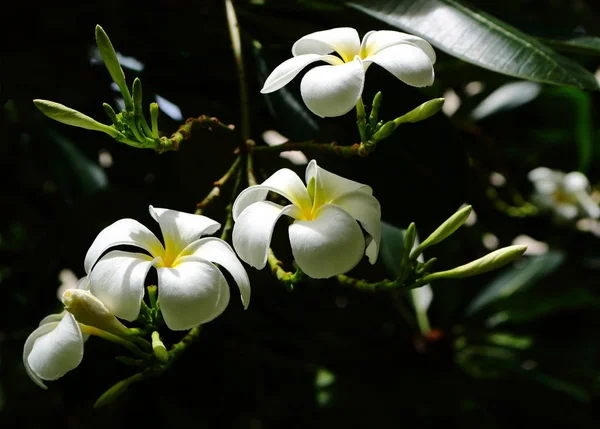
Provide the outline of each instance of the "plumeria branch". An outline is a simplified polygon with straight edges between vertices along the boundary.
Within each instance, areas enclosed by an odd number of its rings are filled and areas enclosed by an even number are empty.
[[[272,272],[275,277],[289,290],[293,290],[295,284],[301,282],[305,274],[298,268],[295,273],[287,272],[283,267],[283,262],[278,259],[271,248],[269,248],[269,252],[267,257],[267,261]]]
[[[207,195],[201,202],[196,205],[196,209],[195,214],[199,215],[203,213],[204,209],[211,204],[214,200],[220,196],[220,191],[221,187],[225,185],[232,175],[236,173],[240,169],[241,161],[241,156],[237,156],[235,160],[226,173],[219,179],[213,183],[213,187]]]

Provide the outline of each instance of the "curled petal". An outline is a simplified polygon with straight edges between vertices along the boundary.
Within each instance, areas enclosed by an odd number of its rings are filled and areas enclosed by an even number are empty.
[[[375,63],[382,67],[394,75],[398,79],[411,86],[420,87],[432,85],[434,80],[434,73],[433,64],[431,60],[423,50],[416,46],[411,44],[406,43],[391,46],[384,49],[375,54],[368,57],[364,60],[365,64]]]
[[[371,55],[374,55],[383,50],[391,46],[399,44],[406,43],[414,45],[421,49],[429,58],[432,64],[435,64],[436,58],[435,52],[430,44],[420,37],[396,31],[383,30],[381,31],[369,31],[363,38],[361,46],[361,57],[366,58]]]
[[[211,263],[192,256],[186,256],[179,259],[177,264],[172,268],[158,268],[158,297],[162,314],[166,325],[172,330],[185,330],[213,320],[225,310],[229,301],[230,293],[228,285],[223,275],[217,267]]]
[[[370,237],[367,242],[366,254],[371,264],[375,263],[377,259],[381,240],[381,210],[380,205],[377,199],[371,195],[359,192],[354,192],[343,196],[330,202],[341,207],[359,222]]]
[[[301,38],[293,45],[292,50],[293,55],[296,56],[307,54],[327,54],[336,51],[342,58],[346,62],[351,61],[355,55],[359,54],[360,46],[360,39],[356,30],[348,27],[343,27],[312,33]]]
[[[261,184],[244,189],[238,196],[235,201],[232,209],[233,219],[236,221],[241,212],[251,205],[265,199],[269,191],[276,192],[287,199],[302,210],[310,210],[311,206],[311,201],[306,187],[296,173],[289,169],[285,168],[277,171]]]
[[[65,314],[61,321],[44,324],[36,329],[28,338],[24,346],[23,358],[26,371],[35,383],[44,388],[46,387],[41,380],[56,380],[79,365],[83,357],[83,337],[79,326],[71,314]]]
[[[347,194],[357,192],[364,193],[368,195],[372,195],[372,188],[366,185],[342,177],[326,170],[318,166],[315,160],[311,160],[307,167],[305,176],[307,185],[314,181],[314,206],[317,207],[330,202],[335,199]]]
[[[201,236],[215,233],[220,227],[219,223],[205,216],[149,206],[150,215],[159,223],[165,244],[165,254],[164,259],[168,261],[173,261],[183,249]]]
[[[300,71],[313,62],[321,60],[334,65],[343,63],[340,59],[331,55],[307,54],[303,55],[297,56],[283,62],[273,70],[266,80],[263,87],[260,92],[264,94],[273,92],[280,89],[292,80]]]
[[[68,311],[64,310],[61,313],[53,314],[47,316],[43,318],[40,322],[38,326],[40,326],[51,323],[56,322],[60,322]]]
[[[301,95],[307,107],[315,114],[321,117],[331,117],[342,116],[354,108],[363,90],[365,74],[362,61],[357,55],[354,60],[338,66],[327,65],[315,67],[306,73],[301,82]]]
[[[328,204],[320,208],[312,221],[296,220],[289,228],[289,233],[292,251],[295,260],[299,267],[309,276],[313,278],[326,278],[347,272],[357,265],[362,257],[365,247],[365,242],[362,231],[356,221],[344,210],[334,205]]]
[[[232,248],[224,241],[220,239],[212,237],[208,237],[199,240],[193,243],[182,252],[183,256],[191,255],[220,265],[229,271],[240,290],[242,302],[246,310],[250,301],[250,281],[246,271]]]
[[[88,275],[93,266],[105,250],[118,245],[132,245],[144,249],[154,256],[159,256],[163,254],[164,250],[162,245],[153,233],[146,227],[137,221],[132,219],[122,219],[110,225],[100,232],[92,244],[85,257],[84,266],[86,272]]]
[[[100,259],[90,274],[90,292],[102,302],[110,312],[122,319],[129,321],[135,320],[139,315],[141,300],[144,294],[144,284],[147,274],[153,263],[153,259],[145,254],[133,253],[113,250]]]
[[[274,227],[278,219],[285,214],[296,218],[301,217],[300,211],[295,205],[282,206],[272,202],[264,201],[260,201],[251,205],[241,212],[234,226],[232,236],[233,245],[237,253],[242,260],[257,269],[262,269],[266,264],[270,244]]]

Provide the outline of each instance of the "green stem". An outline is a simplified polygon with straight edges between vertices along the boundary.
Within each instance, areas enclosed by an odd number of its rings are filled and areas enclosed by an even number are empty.
[[[220,238],[226,241],[229,233],[233,227],[233,214],[232,210],[234,201],[239,191],[241,184],[243,175],[242,173],[242,169],[238,169],[237,173],[236,178],[232,192],[232,196],[230,202],[226,208],[226,221]]]
[[[244,142],[250,138],[250,122],[248,97],[248,93],[246,84],[244,64],[242,50],[239,25],[234,7],[231,0],[225,0],[225,5],[228,28],[231,39],[233,52],[237,71],[240,94],[241,122],[241,135]]]
[[[237,156],[235,160],[226,173],[219,179],[213,183],[213,187],[207,195],[201,202],[196,205],[196,209],[195,214],[202,214],[203,210],[209,205],[217,198],[220,196],[220,189],[229,179],[240,167],[241,163],[241,156]]]
[[[357,116],[357,125],[362,144],[367,144],[369,140],[369,136],[367,134],[367,120],[365,108],[361,97],[359,99],[356,106]]]
[[[288,272],[283,269],[283,263],[275,255],[272,249],[270,247],[267,260],[272,273],[288,290],[293,290],[294,285],[301,281],[303,276],[303,272],[298,268],[295,273]]]
[[[251,151],[250,150],[247,154],[246,164],[247,176],[248,185],[253,186],[258,184],[254,173],[254,169],[253,156]]]
[[[152,355],[146,353],[141,350],[132,342],[125,339],[92,326],[86,325],[79,323],[82,333],[99,337],[106,340],[120,345],[126,348],[132,353],[140,358],[148,360],[152,358]]]
[[[366,157],[373,151],[374,147],[366,145],[363,143],[357,143],[350,146],[342,146],[334,142],[330,143],[317,143],[310,141],[305,142],[289,142],[274,146],[256,146],[252,148],[252,152],[267,152],[280,153],[286,151],[291,151],[295,150],[299,151],[318,152],[340,156],[344,158],[361,157]]]
[[[170,151],[174,151],[178,150],[181,142],[190,139],[192,133],[195,129],[202,128],[211,130],[217,128],[224,130],[231,131],[235,128],[231,125],[227,125],[221,122],[215,117],[209,117],[205,115],[202,115],[197,118],[188,118],[184,124],[182,124],[176,132],[172,134],[170,138],[162,137],[160,139],[160,145],[157,149],[158,152]]]

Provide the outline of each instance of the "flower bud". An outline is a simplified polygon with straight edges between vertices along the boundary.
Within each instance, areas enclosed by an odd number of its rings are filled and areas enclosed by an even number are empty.
[[[433,273],[422,278],[422,282],[428,282],[442,278],[463,278],[481,274],[501,267],[519,258],[526,250],[528,246],[514,245],[499,249],[483,257],[464,265],[446,271]]]
[[[79,289],[68,289],[63,294],[62,301],[65,306],[66,310],[72,314],[78,322],[121,336],[128,335],[129,329],[118,320],[105,306],[100,300],[88,291]]]
[[[119,88],[123,97],[126,109],[126,110],[133,111],[133,102],[128,88],[126,82],[124,73],[118,60],[117,55],[111,42],[107,35],[101,26],[97,25],[95,33],[97,45],[103,60],[113,80]]]
[[[98,122],[92,118],[82,113],[61,104],[47,100],[35,99],[33,101],[36,106],[43,114],[52,119],[65,124],[90,130],[103,132],[115,138],[122,134],[113,127]]]
[[[439,111],[442,107],[444,103],[445,99],[443,98],[437,98],[428,101],[422,104],[416,108],[402,116],[394,120],[395,125],[397,126],[404,123],[413,123],[421,121],[426,119],[432,116]]]
[[[372,140],[377,142],[382,140],[391,136],[396,129],[397,125],[396,125],[395,121],[388,121],[372,136]]]

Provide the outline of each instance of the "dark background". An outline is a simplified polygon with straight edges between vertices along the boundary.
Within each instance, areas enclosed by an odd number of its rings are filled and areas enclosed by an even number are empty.
[[[520,233],[548,242],[564,259],[552,274],[528,283],[524,291],[498,302],[477,317],[465,315],[469,302],[499,274],[435,283],[430,318],[436,334],[421,338],[405,296],[392,293],[370,293],[344,288],[331,281],[311,281],[287,292],[268,272],[248,268],[252,283],[252,304],[243,312],[234,290],[227,312],[203,328],[201,338],[165,375],[134,385],[123,397],[104,409],[93,410],[93,403],[105,389],[134,372],[113,360],[121,350],[94,337],[86,343],[83,363],[44,391],[28,379],[22,364],[22,344],[44,316],[61,310],[56,295],[59,271],[66,268],[83,277],[83,256],[99,231],[117,219],[131,217],[158,231],[147,211],[149,205],[191,212],[232,162],[239,135],[201,129],[175,153],[159,154],[122,145],[102,134],[60,124],[43,116],[31,102],[37,98],[57,101],[106,123],[102,102],[115,103],[108,73],[101,63],[91,64],[95,24],[102,25],[118,51],[145,64],[142,73],[124,68],[129,84],[136,75],[143,79],[145,106],[158,94],[179,106],[184,117],[206,114],[239,126],[238,85],[222,3],[215,1],[52,3],[41,7],[19,1],[3,12],[1,70],[0,180],[3,184],[0,202],[0,425],[4,427],[148,427],[323,428],[327,427],[426,428],[443,426],[489,428],[545,426],[571,428],[597,427],[600,378],[599,254],[597,236],[553,223],[549,217],[517,218],[505,215],[486,194],[490,172],[501,172],[509,182],[499,193],[529,195],[528,171],[542,165],[571,172],[580,166],[581,132],[592,139],[587,174],[593,184],[599,181],[597,94],[545,85],[535,101],[473,124],[467,113],[494,89],[512,79],[467,64],[439,52],[435,86],[422,90],[409,88],[375,66],[368,70],[365,103],[380,89],[384,94],[382,116],[392,119],[451,88],[465,100],[452,120],[441,113],[424,122],[403,127],[366,159],[348,161],[310,153],[325,168],[371,186],[382,205],[383,220],[403,229],[413,220],[424,237],[466,201],[474,206],[479,221],[431,250],[442,270],[472,260],[487,252],[480,239],[489,231],[506,247]],[[262,131],[275,128],[296,142],[310,138],[350,145],[358,140],[353,114],[322,120],[293,109],[281,94],[264,97],[259,92],[266,74],[289,56],[292,42],[313,31],[346,25],[356,27],[360,33],[386,27],[350,10],[324,9],[289,1],[260,6],[238,1],[252,116],[252,135],[260,145]],[[594,2],[516,1],[509,4],[479,1],[476,5],[532,34],[556,37],[600,28]],[[256,155],[257,169],[267,175],[285,166],[304,172],[279,157]],[[376,281],[388,275],[381,260],[373,268],[363,261],[352,274]],[[274,247],[291,270],[284,223],[279,222]],[[503,311],[518,316],[500,329],[490,328],[487,317]],[[224,188],[223,198],[205,213],[221,222],[231,188]],[[161,112],[160,131],[168,136],[180,124]],[[471,81],[484,82],[484,92],[468,98],[464,86]],[[334,383],[320,387],[317,376],[324,368],[335,376]],[[112,167],[98,165],[99,153],[106,151],[113,157]],[[595,72],[598,57],[575,58]],[[508,345],[491,344],[491,334],[507,335]],[[298,77],[286,87],[290,96],[298,98]],[[515,338],[529,337],[532,346],[516,348]],[[251,40],[261,41],[262,51],[254,52]],[[466,353],[460,341],[477,345]]]

